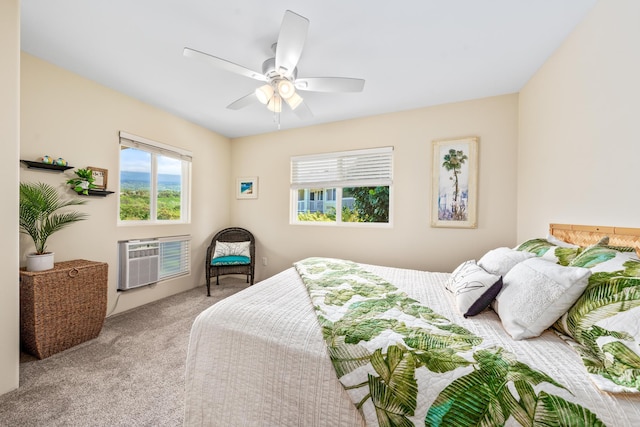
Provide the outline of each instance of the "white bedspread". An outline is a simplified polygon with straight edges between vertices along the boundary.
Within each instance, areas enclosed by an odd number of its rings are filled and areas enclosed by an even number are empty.
[[[364,420],[339,382],[323,341],[317,318],[306,290],[295,269],[291,268],[218,303],[201,314],[193,325],[187,359],[185,411],[185,426],[364,426]],[[484,345],[495,344],[515,354],[518,359],[552,376],[573,393],[573,400],[597,414],[600,420],[610,427],[640,426],[640,395],[610,394],[601,392],[591,383],[577,354],[553,332],[548,331],[538,338],[522,341],[513,341],[503,328],[496,314],[490,310],[468,320],[458,313],[452,295],[444,290],[443,285],[449,274],[363,265],[367,269],[391,282],[409,295],[459,325],[484,338]],[[510,419],[506,425],[516,425]]]

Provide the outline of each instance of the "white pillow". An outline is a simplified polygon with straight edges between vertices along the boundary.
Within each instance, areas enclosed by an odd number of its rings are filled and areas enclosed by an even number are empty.
[[[250,257],[250,241],[236,242],[228,242],[216,241],[213,258],[228,256],[241,256]]]
[[[475,260],[471,260],[465,262],[456,268],[452,273],[446,286],[455,296],[458,309],[465,317],[473,316],[479,313],[489,306],[502,287],[502,281],[501,277],[488,273],[476,264]]]
[[[523,251],[519,251],[506,247],[501,247],[489,251],[478,261],[478,265],[488,272],[495,275],[504,277],[515,265],[529,258],[535,257],[535,254]]]
[[[494,308],[498,314],[504,327],[514,340],[519,340],[538,336],[568,310],[580,296],[587,286],[591,272],[588,268],[562,266],[540,258],[532,258],[515,265],[506,275],[503,279],[503,288],[496,298]]]

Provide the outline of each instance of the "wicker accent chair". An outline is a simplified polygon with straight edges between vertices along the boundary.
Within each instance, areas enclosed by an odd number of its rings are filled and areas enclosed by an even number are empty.
[[[247,274],[247,283],[254,284],[255,259],[255,239],[252,233],[245,229],[237,227],[232,227],[221,230],[214,235],[208,248],[205,261],[205,267],[207,291],[207,296],[210,296],[210,284],[212,275],[216,277],[216,285],[219,285],[219,276],[231,274]]]

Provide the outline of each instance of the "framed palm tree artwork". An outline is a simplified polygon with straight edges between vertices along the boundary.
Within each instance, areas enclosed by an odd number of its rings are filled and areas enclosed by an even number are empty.
[[[432,227],[477,228],[477,186],[479,137],[465,137],[463,138],[433,141],[433,161],[431,223]]]

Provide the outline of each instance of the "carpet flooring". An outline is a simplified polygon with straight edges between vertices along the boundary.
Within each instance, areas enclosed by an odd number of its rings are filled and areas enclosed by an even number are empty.
[[[206,297],[206,288],[202,286],[107,318],[99,337],[42,360],[38,360],[27,355],[21,355],[19,388],[0,397],[0,427],[21,426],[181,426],[183,421],[185,362],[191,325],[198,314],[218,301],[248,287],[243,279],[229,276],[220,280],[220,286],[212,285],[212,297]]]

